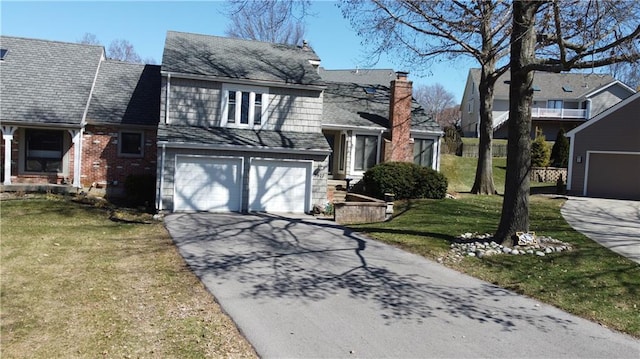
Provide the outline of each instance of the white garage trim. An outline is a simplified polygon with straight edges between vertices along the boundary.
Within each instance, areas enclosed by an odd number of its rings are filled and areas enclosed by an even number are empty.
[[[590,160],[591,154],[599,154],[622,155],[639,155],[640,157],[640,152],[617,151],[587,151],[586,156],[585,171],[584,176],[583,191],[582,195],[587,197],[587,189],[589,173]]]
[[[312,182],[312,176],[313,160],[294,160],[257,158],[250,158],[249,183],[249,198],[248,211],[284,212],[303,213],[311,210]]]
[[[244,161],[243,157],[221,156],[187,155],[175,154],[174,174],[173,205],[174,211],[240,211],[242,208],[242,202]],[[207,164],[218,165],[217,167],[226,171],[231,170],[231,177],[221,178],[222,182],[218,181],[210,181],[212,173],[204,173],[205,177],[183,178],[184,173],[180,173],[181,164],[194,164],[196,170],[198,162],[202,164]],[[200,203],[185,203],[179,194],[178,187],[186,185],[181,183],[183,180],[189,183],[200,180],[202,184],[206,185],[203,191],[200,195],[205,197],[212,202],[209,202],[200,207]],[[195,195],[197,192],[197,188],[187,194]],[[217,204],[216,199],[221,199]]]

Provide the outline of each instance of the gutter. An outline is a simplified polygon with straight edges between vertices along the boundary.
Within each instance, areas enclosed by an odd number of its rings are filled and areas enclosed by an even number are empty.
[[[158,141],[158,145],[162,145],[162,147],[172,148],[193,149],[223,150],[236,151],[271,153],[299,154],[304,153],[312,155],[326,155],[331,153],[331,149],[299,149],[301,150],[287,148],[275,147],[265,147],[243,146],[236,145],[214,144],[215,145],[208,144],[194,143],[180,142]]]

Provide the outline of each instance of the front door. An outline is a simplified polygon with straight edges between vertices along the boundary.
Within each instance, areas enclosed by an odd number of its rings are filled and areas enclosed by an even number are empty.
[[[332,150],[331,154],[329,156],[328,170],[329,178],[334,179],[341,179],[345,177],[346,151],[345,152],[346,144],[346,134],[340,131],[323,131],[324,135]]]

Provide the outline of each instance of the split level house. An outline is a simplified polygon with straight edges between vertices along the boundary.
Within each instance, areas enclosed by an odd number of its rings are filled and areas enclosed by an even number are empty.
[[[557,73],[535,72],[533,84],[532,125],[531,136],[535,137],[536,131],[541,131],[547,140],[554,140],[561,128],[568,131],[582,124],[635,93],[633,89],[610,76],[603,74]],[[461,113],[461,126],[464,137],[478,137],[480,116],[479,112],[480,104],[478,86],[480,79],[480,69],[470,69],[460,107]],[[495,85],[493,108],[493,138],[508,138],[507,124],[509,108],[509,83],[510,73],[506,72],[497,81]]]
[[[2,89],[3,187],[24,183],[65,185],[84,191],[123,195],[123,183],[128,175],[149,174],[156,176],[156,208],[160,211],[235,211],[308,212],[327,203],[330,181],[359,180],[367,169],[382,161],[412,161],[437,169],[439,165],[439,144],[442,132],[413,99],[407,74],[384,70],[370,71],[342,70],[356,75],[331,77],[339,72],[320,71],[320,58],[308,45],[294,46],[168,31],[161,66],[130,64],[106,59],[103,47],[10,37],[0,37],[3,58],[0,63]]]

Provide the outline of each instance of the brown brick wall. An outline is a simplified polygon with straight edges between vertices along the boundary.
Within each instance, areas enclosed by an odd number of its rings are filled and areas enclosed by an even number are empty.
[[[113,126],[88,125],[84,133],[82,148],[83,152],[81,181],[84,188],[97,185],[101,187],[123,187],[124,182],[128,175],[150,174],[155,176],[157,159],[157,134],[156,129],[134,130],[124,129],[133,132],[140,131],[144,133],[144,144],[143,157],[127,157],[118,154],[119,133],[123,129]]]

